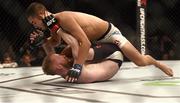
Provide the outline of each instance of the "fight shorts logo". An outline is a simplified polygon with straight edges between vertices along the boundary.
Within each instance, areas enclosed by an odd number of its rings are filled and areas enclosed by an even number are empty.
[[[120,32],[119,31],[115,31],[111,34],[113,35],[120,34]]]
[[[119,46],[120,45],[120,41],[119,40],[115,40],[114,43],[115,44]]]

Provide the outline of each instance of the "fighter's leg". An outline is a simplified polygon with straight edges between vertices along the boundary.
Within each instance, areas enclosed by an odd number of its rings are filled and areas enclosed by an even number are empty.
[[[141,55],[137,49],[129,42],[128,42],[124,44],[122,48],[121,46],[121,49],[125,56],[137,65],[140,66],[153,65],[157,67],[163,71],[165,73],[170,76],[173,76],[173,72],[171,68],[164,64],[159,62],[149,55]]]
[[[137,49],[123,36],[118,28],[116,28],[112,23],[111,25],[111,29],[109,33],[104,37],[105,38],[99,41],[102,42],[110,42],[116,44],[122,51],[127,58],[128,58],[137,65],[139,66],[154,65],[159,68],[168,75],[171,76],[173,76],[173,73],[171,69],[166,65],[157,61],[149,55],[141,55]]]

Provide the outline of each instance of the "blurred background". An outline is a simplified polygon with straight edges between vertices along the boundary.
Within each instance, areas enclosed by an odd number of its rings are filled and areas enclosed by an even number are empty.
[[[0,15],[1,13],[0,20],[0,64],[6,63],[10,63],[15,62],[17,66],[21,67],[26,66],[30,67],[31,66],[40,66],[45,55],[44,51],[41,47],[35,48],[31,51],[25,49],[29,47],[29,36],[32,31],[32,27],[27,21],[25,15],[25,11],[29,4],[36,1],[42,3],[46,6],[49,11],[54,13],[59,12],[66,10],[83,12],[97,16],[112,23],[119,28],[122,33],[127,39],[131,41],[134,46],[139,50],[140,46],[140,38],[139,40],[140,35],[136,33],[136,21],[137,23],[136,16],[137,16],[136,9],[136,0],[0,0]],[[180,0],[148,0],[147,5],[147,19],[146,17],[147,25],[146,43],[147,53],[151,55],[155,58],[159,60],[180,60],[180,49],[178,45],[180,45]]]

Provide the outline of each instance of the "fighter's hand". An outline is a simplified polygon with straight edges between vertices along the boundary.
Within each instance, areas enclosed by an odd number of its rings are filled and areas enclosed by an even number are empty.
[[[78,64],[74,64],[72,68],[68,71],[68,73],[66,77],[67,82],[72,82],[70,83],[77,82],[78,79],[81,73],[82,69],[82,65]]]
[[[48,16],[43,19],[43,23],[50,29],[52,33],[54,33],[61,27],[59,27],[57,19],[52,15],[50,15]]]
[[[30,35],[30,43],[34,43],[37,37],[43,33],[43,32],[37,29],[38,30],[34,30]]]
[[[33,31],[30,35],[30,43],[32,47],[39,47],[43,42],[45,38],[43,31],[37,29]]]

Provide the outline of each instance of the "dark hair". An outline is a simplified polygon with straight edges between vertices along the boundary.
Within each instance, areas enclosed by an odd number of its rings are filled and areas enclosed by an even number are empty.
[[[26,16],[28,17],[32,16],[36,16],[38,12],[38,11],[45,10],[43,11],[47,10],[45,6],[43,4],[36,2],[31,3],[27,8],[26,11]]]
[[[51,67],[51,63],[52,63],[50,59],[50,56],[46,56],[43,61],[42,66],[43,72],[48,75],[55,75],[55,74]]]

